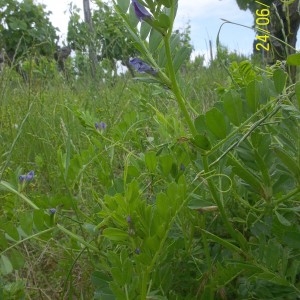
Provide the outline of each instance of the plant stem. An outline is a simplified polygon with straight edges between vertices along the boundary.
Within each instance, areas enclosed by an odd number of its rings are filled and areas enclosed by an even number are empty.
[[[243,242],[240,238],[230,222],[227,215],[223,204],[222,201],[218,195],[217,190],[212,180],[212,178],[206,178],[208,185],[212,197],[214,201],[218,207],[221,217],[228,232],[232,237],[235,241],[236,240],[242,249],[242,250],[246,250],[246,248]],[[209,168],[207,156],[203,155],[202,158],[205,173],[209,173]]]
[[[197,134],[197,132],[192,120],[187,110],[185,103],[185,101],[182,95],[177,81],[172,59],[170,43],[170,38],[169,33],[168,35],[164,37],[165,51],[166,54],[168,71],[170,80],[171,80],[171,88],[174,94],[180,109],[183,114],[186,121],[193,136],[195,137]]]

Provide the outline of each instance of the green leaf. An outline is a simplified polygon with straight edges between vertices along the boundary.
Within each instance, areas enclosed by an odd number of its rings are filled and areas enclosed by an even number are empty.
[[[226,136],[226,124],[224,116],[217,108],[212,108],[212,109],[208,111],[205,115],[206,124],[209,130],[217,137],[221,139],[225,138]]]
[[[35,227],[39,230],[44,230],[46,226],[45,225],[44,217],[45,215],[44,211],[40,210],[35,210],[33,213],[33,220]]]
[[[17,229],[13,224],[9,223],[5,224],[5,232],[10,238],[11,239],[14,241],[18,241],[20,238],[19,233]]]
[[[23,256],[20,252],[15,249],[11,249],[10,252],[10,256],[9,254],[10,261],[14,269],[20,269],[24,266],[25,262],[25,260]]]
[[[170,172],[172,167],[173,161],[173,159],[171,155],[170,154],[166,154],[168,155],[160,156],[159,160],[160,164],[160,166],[164,175],[167,176]]]
[[[23,231],[28,235],[30,235],[32,233],[33,221],[32,214],[30,213],[26,214],[21,215],[19,219],[20,225]]]
[[[202,134],[206,132],[207,130],[205,119],[205,116],[204,115],[200,115],[194,120],[194,124],[196,129],[199,134]]]
[[[261,91],[262,87],[261,82],[254,80],[249,83],[246,88],[246,98],[249,109],[250,107],[251,112],[253,112],[257,111],[260,102],[260,98],[262,94]]]
[[[158,31],[153,28],[152,28],[150,33],[149,42],[149,49],[152,54],[153,54],[160,48],[160,44],[161,44],[163,39],[162,35]]]
[[[142,22],[140,29],[140,36],[142,40],[146,40],[149,34],[152,27],[146,22]]]
[[[283,237],[283,242],[286,243],[289,247],[300,250],[300,233],[298,232],[290,231],[286,231]]]
[[[178,71],[181,66],[189,57],[191,53],[191,48],[184,46],[183,47],[178,50],[180,51],[177,51],[175,56],[173,60],[174,70],[176,72]]]
[[[228,91],[223,97],[223,103],[225,112],[229,119],[234,125],[238,126],[241,124],[243,117],[243,107],[242,100],[240,96],[237,92],[233,91]]]
[[[1,255],[0,260],[0,268],[1,272],[3,275],[7,275],[11,273],[13,271],[13,267],[10,261],[7,256],[3,255]]]
[[[295,91],[296,97],[298,104],[298,109],[300,109],[300,82],[298,81],[295,85]]]
[[[157,164],[157,161],[156,152],[152,151],[145,153],[145,163],[147,168],[151,173],[155,172]]]
[[[130,2],[130,0],[117,0],[118,4],[118,5],[123,13],[126,13],[128,9]]]
[[[297,161],[290,155],[284,150],[277,146],[274,146],[273,149],[275,153],[277,156],[288,169],[288,170],[292,172],[298,181],[299,183],[300,181],[300,171],[299,162]]]
[[[286,59],[287,64],[292,65],[294,65],[299,66],[300,64],[300,53],[294,53],[296,54],[292,54],[288,56],[287,57],[287,61]]]
[[[158,20],[158,25],[163,28],[166,29],[168,29],[170,25],[170,19],[167,15],[162,13],[162,14],[159,15]]]
[[[208,138],[204,135],[199,134],[197,135],[196,135],[194,139],[191,140],[193,144],[203,150],[210,150],[211,148],[211,144]]]
[[[277,218],[282,225],[286,226],[290,226],[292,225],[291,222],[290,222],[283,216],[277,211],[275,211],[275,213],[277,217]]]
[[[231,155],[228,155],[228,162],[232,167],[233,165],[233,172],[246,182],[249,185],[259,194],[263,195],[263,187],[262,187],[259,179],[254,176],[251,172],[247,170],[247,168],[240,163],[236,158]]]
[[[281,69],[276,69],[273,74],[273,79],[276,91],[278,92],[278,94],[282,93],[283,90],[286,84],[286,83],[288,76],[286,72]]]
[[[161,4],[168,8],[170,8],[172,4],[172,0],[157,0],[158,4]]]
[[[105,228],[102,233],[102,237],[103,236],[111,240],[116,241],[124,241],[129,239],[129,237],[128,233],[120,229],[116,228]]]
[[[132,5],[130,5],[129,14],[129,20],[128,20],[131,27],[131,30],[133,30],[133,28],[136,28],[138,23],[139,23],[139,21],[137,17],[136,16],[134,9]],[[135,39],[137,41],[134,35],[133,36]],[[121,1],[123,0],[118,0]]]

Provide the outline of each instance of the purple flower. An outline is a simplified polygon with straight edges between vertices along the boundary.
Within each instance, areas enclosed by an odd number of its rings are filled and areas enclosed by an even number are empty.
[[[144,6],[139,3],[138,0],[132,0],[132,4],[136,15],[139,20],[141,21],[147,19],[151,19],[152,17],[152,15],[146,10]]]
[[[56,209],[54,208],[50,208],[49,210],[49,214],[52,215],[54,215],[56,213]]]
[[[140,248],[136,248],[135,251],[135,252],[138,256],[141,252]]]
[[[98,130],[105,130],[107,126],[106,123],[105,123],[101,121],[102,122],[96,122],[95,124],[95,128]]]
[[[135,68],[137,72],[142,73],[146,73],[150,74],[154,76],[158,73],[157,72],[154,68],[150,66],[146,63],[140,59],[138,58],[133,58],[129,60],[129,63]]]
[[[129,225],[132,221],[131,216],[127,216],[126,220]]]
[[[32,171],[28,172],[28,173],[24,175],[20,175],[19,177],[19,181],[22,183],[24,182],[28,182],[32,180],[34,177],[34,171]]]

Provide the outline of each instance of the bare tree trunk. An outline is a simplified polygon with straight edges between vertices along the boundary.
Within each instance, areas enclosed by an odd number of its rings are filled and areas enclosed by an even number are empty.
[[[91,74],[94,79],[96,74],[97,57],[94,44],[93,43],[93,38],[91,38],[89,42],[89,55],[91,70]],[[88,0],[83,0],[84,18],[86,23],[88,24],[91,36],[94,37],[94,30],[92,21],[90,5],[90,1]]]
[[[279,0],[275,0],[272,5],[270,12],[271,12],[269,30],[272,35],[290,45],[294,48],[296,47],[297,33],[299,29],[300,23],[300,15],[298,9],[300,5],[299,0],[295,0],[295,1],[288,4],[284,4],[284,2]],[[273,49],[274,55],[274,62],[277,60],[285,60],[288,54],[296,53],[294,50],[275,39],[271,38],[271,44]],[[292,82],[296,82],[296,66],[290,66],[289,71],[291,78]]]

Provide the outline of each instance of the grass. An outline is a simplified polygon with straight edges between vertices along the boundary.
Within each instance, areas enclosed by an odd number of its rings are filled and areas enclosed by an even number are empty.
[[[0,177],[17,188],[28,197],[40,208],[45,211],[53,207],[57,209],[57,221],[74,233],[80,231],[82,236],[86,237],[86,231],[93,230],[86,223],[94,224],[101,221],[94,212],[99,211],[103,194],[113,193],[112,188],[123,190],[116,178],[122,173],[126,164],[134,157],[142,157],[144,152],[161,145],[173,142],[186,134],[186,130],[179,121],[180,117],[176,104],[168,92],[136,82],[126,75],[119,76],[113,84],[109,82],[95,82],[84,78],[68,81],[58,74],[55,78],[35,78],[26,83],[12,70],[7,69],[0,77],[1,92],[0,129],[1,148]],[[14,232],[12,223],[19,231],[19,237],[13,240],[26,239],[15,247],[22,255],[15,254],[17,258],[12,262],[14,271],[3,277],[2,285],[7,296],[17,300],[23,296],[27,299],[65,299],[68,295],[74,299],[91,299],[93,291],[89,275],[95,264],[90,255],[82,251],[74,240],[68,240],[62,232],[56,230],[37,236],[33,234],[38,230],[46,230],[40,215],[34,211],[19,197],[2,190],[0,196],[3,204],[1,208],[2,240],[9,225]],[[193,70],[191,65],[182,82],[183,90],[191,108],[196,113],[208,109],[216,99],[215,82],[223,82],[227,75],[219,68]],[[22,188],[18,183],[18,176],[34,169],[36,175],[34,181]],[[104,121],[108,126],[103,134],[94,129],[94,122]],[[22,234],[21,228],[26,228],[28,232]],[[81,220],[85,220],[84,227]]]

